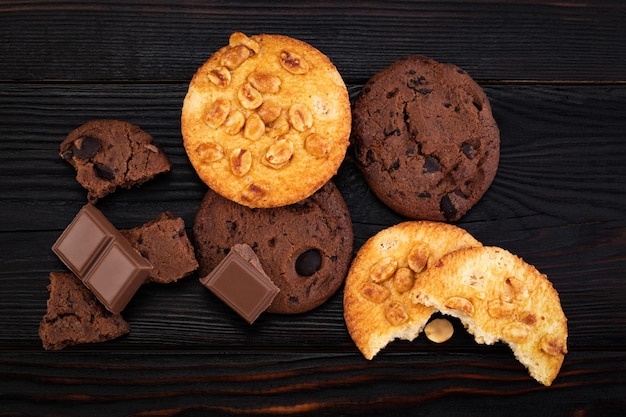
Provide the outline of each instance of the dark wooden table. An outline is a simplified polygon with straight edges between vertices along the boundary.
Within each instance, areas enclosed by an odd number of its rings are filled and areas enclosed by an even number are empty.
[[[240,414],[339,415],[624,416],[626,407],[626,2],[606,1],[441,2],[437,1],[196,2],[104,1],[93,2],[0,1],[0,416],[195,416]],[[463,67],[482,85],[490,99],[501,133],[501,163],[494,183],[482,200],[458,223],[484,243],[504,247],[546,272],[559,293],[569,322],[569,353],[555,382],[549,389],[532,380],[505,345],[478,346],[457,322],[453,339],[437,346],[422,336],[412,342],[393,342],[371,362],[364,360],[347,334],[342,315],[342,290],[319,309],[297,316],[264,315],[251,327],[200,286],[195,276],[169,286],[144,285],[123,314],[132,327],[130,335],[111,342],[45,352],[36,332],[46,308],[48,273],[65,268],[49,248],[86,200],[86,193],[74,179],[74,170],[57,156],[60,143],[69,131],[92,118],[115,118],[135,123],[153,135],[174,163],[171,172],[137,189],[117,192],[97,205],[118,228],[135,227],[168,209],[184,219],[189,229],[206,188],[193,172],[182,146],[179,117],[188,83],[197,68],[236,31],[281,33],[307,41],[326,53],[337,66],[354,97],[368,78],[403,55],[422,54]],[[349,154],[335,179],[352,213],[356,250],[375,232],[404,220],[373,198]]]

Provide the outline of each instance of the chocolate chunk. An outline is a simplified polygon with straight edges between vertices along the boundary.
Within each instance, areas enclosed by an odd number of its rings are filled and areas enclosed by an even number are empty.
[[[423,168],[423,173],[429,173],[438,172],[441,170],[441,166],[438,159],[437,158],[432,156],[429,156],[425,158]]]
[[[106,180],[112,180],[115,178],[115,174],[112,168],[106,165],[99,163],[95,163],[94,166],[94,170],[98,177],[99,177]]]
[[[296,272],[301,276],[307,277],[312,275],[320,269],[322,260],[320,251],[316,249],[310,249],[300,255],[297,259],[295,264]]]
[[[456,208],[452,202],[449,195],[445,195],[441,200],[440,205],[441,210],[447,220],[449,220],[454,219],[457,213],[457,209]]]
[[[473,145],[469,143],[463,143],[461,147],[461,150],[466,157],[471,160],[475,157],[477,152]]]
[[[114,313],[121,312],[150,273],[153,268],[149,261],[142,257],[100,211],[90,204],[86,204],[79,212],[53,245],[52,249],[68,268],[78,276],[108,310]]]
[[[84,159],[88,159],[92,158],[97,154],[100,149],[100,144],[99,140],[91,136],[85,136],[79,138],[75,140],[73,145],[72,150],[73,155],[79,158]]]
[[[267,276],[256,268],[235,250],[231,250],[219,265],[208,275],[199,280],[202,284],[236,312],[251,325],[264,310],[269,306],[279,290]]]

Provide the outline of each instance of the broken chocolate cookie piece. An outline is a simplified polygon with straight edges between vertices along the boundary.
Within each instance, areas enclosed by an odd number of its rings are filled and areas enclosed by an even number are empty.
[[[69,346],[81,344],[102,342],[114,339],[129,333],[130,327],[120,314],[111,313],[100,303],[96,297],[74,274],[67,272],[50,272],[49,295],[47,310],[40,324],[39,333],[44,349],[49,350],[59,350]]]
[[[154,219],[139,227],[119,231],[141,255],[150,261],[154,268],[145,282],[153,282],[162,284],[174,282],[191,274],[197,270],[198,266],[193,247],[186,232],[184,221],[181,217],[175,218],[172,212],[163,212]]]
[[[76,179],[88,192],[88,201],[92,204],[115,191],[118,187],[127,188],[142,184],[158,174],[168,172],[171,167],[171,163],[163,151],[154,142],[152,137],[137,126],[123,121],[113,120],[93,120],[70,132],[60,147],[60,156],[71,164],[77,171]]]

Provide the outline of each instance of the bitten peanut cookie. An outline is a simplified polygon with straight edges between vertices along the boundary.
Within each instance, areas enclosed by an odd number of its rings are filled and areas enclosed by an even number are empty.
[[[93,204],[102,198],[114,192],[118,187],[127,188],[142,184],[159,174],[171,171],[171,163],[162,149],[155,144],[152,136],[135,125],[120,120],[94,120],[84,124],[72,131],[60,145],[60,156],[74,167],[77,173],[76,179],[88,192],[88,201]]]
[[[558,294],[545,275],[518,257],[503,249],[494,247],[480,247],[460,250],[442,257],[435,266],[420,276],[411,292],[414,302],[435,308],[443,313],[459,318],[478,343],[489,344],[502,341],[509,345],[520,362],[527,367],[531,376],[548,387],[557,375],[567,352],[567,320],[562,310]]]
[[[249,207],[262,208],[284,206],[305,199],[327,182],[337,171],[345,156],[351,128],[351,109],[346,87],[336,68],[326,56],[309,44],[286,36],[263,34],[250,37],[238,32],[230,35],[229,44],[215,52],[198,70],[192,79],[182,109],[181,126],[185,149],[192,164],[201,179],[212,189],[224,197]]]
[[[308,198],[295,204],[273,208],[254,209],[243,206],[220,196],[212,190],[208,190],[195,217],[193,233],[199,266],[199,276],[206,276],[220,263],[233,246],[246,243],[254,250],[266,274],[280,290],[267,310],[272,313],[289,314],[301,313],[317,307],[330,298],[344,282],[353,254],[353,233],[350,214],[341,194],[334,184],[330,181]]]
[[[482,246],[466,231],[450,224],[425,221],[413,221],[401,223],[381,231],[367,241],[359,250],[351,266],[345,283],[344,294],[344,318],[351,337],[366,359],[371,359],[390,342],[396,338],[412,341],[425,326],[435,309],[414,303],[411,297],[411,289],[416,281],[427,271],[437,264],[438,259],[448,252],[467,247]]]
[[[452,64],[444,64],[423,56],[412,56],[399,60],[375,75],[365,84],[355,102],[353,114],[353,138],[358,165],[374,194],[391,209],[409,218],[452,222],[457,220],[479,201],[491,184],[495,176],[499,160],[500,136],[487,96],[477,83],[463,70]]]

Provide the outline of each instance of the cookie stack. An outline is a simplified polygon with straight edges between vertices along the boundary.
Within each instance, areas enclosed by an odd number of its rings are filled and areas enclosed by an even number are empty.
[[[286,36],[265,34],[248,37],[241,32],[231,34],[228,44],[214,53],[197,71],[191,81],[183,104],[181,126],[185,150],[200,179],[209,187],[196,216],[193,229],[201,280],[218,266],[235,245],[246,244],[254,250],[267,275],[280,290],[266,310],[273,313],[288,314],[302,313],[319,306],[338,290],[344,280],[352,257],[353,239],[352,225],[346,202],[331,180],[345,158],[351,129],[351,108],[347,89],[339,73],[328,57],[307,43]]]

